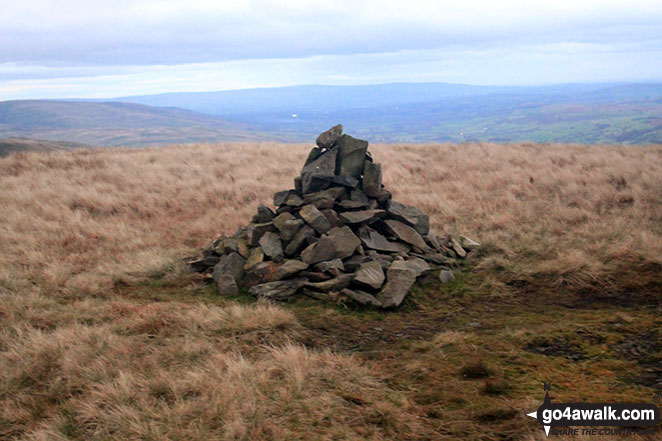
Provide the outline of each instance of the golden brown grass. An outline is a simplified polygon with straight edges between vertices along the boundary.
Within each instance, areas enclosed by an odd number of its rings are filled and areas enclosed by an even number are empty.
[[[301,325],[288,309],[261,304],[245,306],[203,296],[178,261],[221,233],[230,233],[249,220],[259,202],[270,203],[273,192],[291,187],[310,146],[265,143],[177,146],[165,148],[16,154],[0,159],[0,361],[0,439],[435,439],[468,430],[466,417],[448,402],[442,421],[429,422],[417,400],[429,399],[427,390],[407,391],[384,380],[388,375],[358,357],[300,346]],[[482,293],[498,297],[540,295],[563,298],[569,293],[588,298],[638,299],[653,303],[659,301],[662,266],[662,146],[635,147],[540,145],[371,145],[374,158],[383,164],[385,183],[397,199],[417,206],[430,215],[433,230],[468,235],[484,245],[474,264]],[[480,396],[483,385],[470,392],[461,390],[471,382],[445,378],[457,369],[446,355],[460,344],[472,359],[478,341],[468,329],[444,331],[428,342],[429,360],[407,359],[402,370],[413,379],[423,372],[445,384],[444,400],[467,393]],[[146,293],[154,281],[169,283],[167,300],[130,294],[141,283]],[[527,334],[513,323],[503,337]],[[535,404],[509,399],[519,409]],[[472,437],[498,439],[495,433]],[[525,358],[527,370],[537,366]]]

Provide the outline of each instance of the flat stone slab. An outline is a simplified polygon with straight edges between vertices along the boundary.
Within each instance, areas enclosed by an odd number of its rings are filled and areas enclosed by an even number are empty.
[[[380,251],[393,252],[398,252],[402,251],[402,247],[398,244],[387,240],[384,236],[372,229],[367,227],[362,227],[359,231],[359,238],[366,248]]]
[[[417,278],[422,275],[429,273],[431,269],[430,265],[424,260],[416,257],[411,257],[405,261],[399,260],[394,261],[391,265],[391,267],[400,268],[408,268],[414,270],[416,274],[415,275]]]
[[[341,259],[333,259],[333,260],[317,263],[314,268],[318,271],[325,272],[332,270],[344,271],[344,265]]]
[[[387,230],[399,239],[416,247],[422,250],[427,250],[428,247],[424,240],[414,228],[402,222],[390,219],[383,222]]]
[[[393,200],[389,200],[386,207],[389,217],[403,222],[413,227],[419,234],[424,235],[429,233],[429,220],[428,216],[416,207],[406,205]]]
[[[363,192],[368,196],[373,197],[378,197],[382,186],[382,179],[381,164],[379,164],[366,160],[364,164],[362,187]]]
[[[259,241],[263,234],[269,231],[276,231],[275,227],[271,221],[267,223],[257,224],[249,224],[246,229],[246,239],[250,247],[255,247],[259,245]]]
[[[307,287],[312,288],[315,290],[324,292],[337,291],[341,290],[348,287],[352,281],[354,275],[346,274],[342,274],[334,278],[326,281],[312,283],[308,282],[304,285]]]
[[[315,235],[313,228],[307,225],[303,225],[297,232],[286,247],[284,251],[285,255],[289,256],[293,256],[297,254],[302,250],[308,245],[308,240],[312,239]]]
[[[375,260],[372,260],[361,264],[354,277],[354,283],[355,283],[369,287],[373,289],[377,289],[381,288],[384,282],[385,278],[384,272],[381,263]]]
[[[282,239],[286,241],[290,241],[303,225],[304,223],[301,219],[297,219],[290,213],[282,213],[273,219],[273,223],[278,230]]]
[[[381,303],[376,297],[371,294],[358,290],[347,289],[343,289],[340,293],[341,296],[344,296],[362,305],[365,305],[378,307],[382,307]]]
[[[304,270],[308,268],[309,265],[299,260],[292,259],[290,260],[285,260],[279,267],[274,276],[274,280],[281,280],[287,278]]]
[[[332,187],[325,190],[307,194],[303,195],[304,203],[308,204],[315,202],[322,199],[328,199],[335,200],[342,199],[347,196],[347,192],[346,188],[342,187]]]
[[[342,259],[351,256],[360,245],[360,241],[348,226],[331,229],[328,235],[323,236],[317,241],[307,247],[301,254],[302,260],[310,265],[321,262],[331,260],[338,258]]]
[[[348,223],[353,224],[362,223],[374,220],[381,217],[385,214],[385,210],[373,209],[375,210],[352,211],[344,212],[339,214],[340,219]]]
[[[298,290],[304,286],[306,279],[302,278],[298,278],[289,280],[272,282],[256,285],[248,289],[250,294],[258,298],[264,298],[272,300],[279,300],[281,301],[286,300],[296,294]]]

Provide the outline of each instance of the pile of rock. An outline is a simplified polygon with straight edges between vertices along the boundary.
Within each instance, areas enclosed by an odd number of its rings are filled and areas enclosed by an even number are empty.
[[[250,224],[240,228],[232,237],[219,237],[205,248],[201,257],[188,262],[198,272],[212,271],[220,294],[235,294],[241,285],[256,297],[285,300],[299,293],[320,300],[347,300],[383,308],[395,307],[401,303],[418,277],[435,271],[439,271],[438,279],[443,283],[454,279],[452,268],[479,244],[461,235],[458,241],[449,236],[440,237],[430,232],[428,216],[416,208],[394,201],[382,184],[381,165],[374,162],[368,150],[368,142],[342,134],[343,127],[339,125],[321,134],[307,159],[299,177],[294,179],[294,189],[279,192],[274,195],[275,211],[261,204]]]

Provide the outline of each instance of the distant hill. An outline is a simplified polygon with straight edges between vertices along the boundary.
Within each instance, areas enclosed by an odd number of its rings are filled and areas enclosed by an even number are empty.
[[[84,144],[68,142],[63,142],[43,140],[38,140],[26,138],[0,138],[0,157],[6,156],[12,153],[36,151],[39,152],[47,152],[85,148],[91,148],[91,146]]]
[[[78,102],[43,100],[0,101],[0,137],[24,137],[112,146],[122,146],[187,142],[255,141],[269,138],[239,122],[229,122],[217,116],[206,115],[182,109],[153,107],[132,103],[110,102]]]
[[[662,83],[640,84],[577,84],[531,87],[508,87],[474,86],[439,83],[399,83],[367,86],[301,86],[213,92],[177,93],[146,96],[122,97],[117,100],[160,106],[174,106],[216,115],[233,122],[248,124],[260,131],[293,141],[309,141],[323,129],[341,121],[351,133],[376,141],[388,142],[481,141],[514,142],[518,141],[639,144],[662,143]]]

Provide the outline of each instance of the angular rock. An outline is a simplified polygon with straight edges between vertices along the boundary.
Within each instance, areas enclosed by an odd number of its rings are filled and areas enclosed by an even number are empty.
[[[342,123],[335,126],[322,133],[317,137],[316,142],[317,146],[323,149],[328,149],[333,147],[342,135],[343,129]]]
[[[319,233],[322,234],[330,230],[331,226],[327,218],[313,205],[305,205],[300,209],[299,214],[306,222],[308,224]]]
[[[300,176],[298,176],[294,178],[294,183],[295,191],[299,194],[303,193],[302,192],[302,180]]]
[[[250,254],[250,250],[245,239],[239,238],[241,239],[237,239],[237,249],[239,254],[246,259],[248,258]]]
[[[235,280],[240,280],[244,274],[244,265],[246,260],[237,253],[232,253],[227,255],[221,256],[219,262],[214,266],[213,275],[214,280],[217,282],[223,274],[229,274],[235,278]]]
[[[480,244],[465,236],[460,236],[459,242],[463,249],[470,251],[476,249],[480,247]]]
[[[322,153],[324,153],[324,149],[318,147],[314,147],[309,153],[304,165],[308,165],[309,164],[321,156]]]
[[[334,200],[343,199],[347,194],[347,190],[343,187],[331,187],[331,188],[317,192],[303,195],[303,199],[306,204],[312,203],[322,199],[330,199]]]
[[[305,194],[316,192],[323,190],[328,186],[328,182],[319,178],[324,177],[331,177],[335,175],[336,160],[338,153],[338,148],[334,148],[327,151],[311,162],[303,167],[301,172],[302,184],[302,193]]]
[[[257,209],[257,214],[252,218],[251,223],[267,223],[271,221],[275,217],[275,213],[268,207],[264,205],[260,204]]]
[[[343,260],[344,270],[351,272],[355,271],[359,268],[361,264],[370,260],[368,257],[360,255],[354,255],[350,257]]]
[[[219,295],[230,296],[235,296],[239,294],[238,286],[234,277],[230,274],[224,272],[219,278],[217,282],[217,292]]]
[[[329,280],[321,282],[308,282],[304,285],[319,291],[327,292],[332,291],[338,291],[348,287],[352,281],[354,275],[348,274],[342,274]]]
[[[369,287],[373,289],[379,289],[383,285],[385,277],[381,263],[375,260],[371,260],[362,264],[357,271],[354,278],[354,283]]]
[[[353,224],[364,223],[368,223],[377,219],[381,217],[385,214],[385,210],[365,210],[363,211],[356,211],[344,212],[339,215],[340,219],[348,223]]]
[[[264,298],[272,300],[286,300],[297,293],[298,290],[301,289],[306,281],[304,278],[298,278],[294,279],[266,283],[253,286],[249,290],[250,294],[258,298]]]
[[[274,206],[278,207],[281,205],[283,205],[289,196],[291,192],[291,190],[284,190],[286,191],[281,191],[274,194],[274,198],[273,203],[274,201]]]
[[[337,212],[332,209],[325,209],[321,210],[321,212],[327,219],[329,222],[332,228],[336,227],[340,227],[344,226],[344,223],[340,218],[337,213]]]
[[[363,140],[357,139],[345,134],[338,139],[337,143],[338,149],[336,174],[342,176],[349,176],[358,179],[362,177],[365,159],[368,146],[368,142]]]
[[[314,267],[317,271],[326,272],[331,270],[335,270],[344,271],[344,267],[342,259],[334,259],[327,261],[318,263]]]
[[[285,202],[285,205],[296,207],[301,206],[303,203],[303,199],[298,195],[294,193],[290,193]]]
[[[305,263],[299,260],[292,259],[290,260],[285,260],[280,266],[276,272],[274,276],[274,280],[281,280],[291,276],[304,270],[308,268],[308,264]]]
[[[389,232],[399,239],[423,250],[427,250],[428,246],[420,235],[415,229],[399,221],[390,219],[384,221],[384,225]]]
[[[266,232],[259,241],[259,244],[263,251],[265,255],[269,257],[272,261],[278,262],[282,261],[284,256],[282,246],[279,235],[275,233],[271,232]]]
[[[366,248],[380,251],[393,252],[403,251],[400,245],[395,242],[390,242],[382,235],[370,228],[366,227],[362,227],[359,231],[359,238]]]
[[[360,246],[360,241],[353,233],[349,227],[345,226],[331,229],[328,235],[323,236],[316,242],[308,246],[301,254],[302,260],[311,265],[317,263],[338,258],[344,258],[352,255],[356,249]]]
[[[250,268],[244,275],[243,284],[246,286],[252,286],[258,284],[275,281],[276,280],[275,275],[278,270],[280,265],[272,261],[263,261]]]
[[[388,212],[388,217],[401,221],[411,226],[420,234],[424,235],[429,233],[429,217],[416,207],[406,205],[389,199],[386,208]]]
[[[286,256],[293,256],[297,254],[307,246],[307,241],[310,239],[315,237],[315,231],[311,227],[307,225],[303,225],[297,232],[289,243],[286,247],[284,251]]]
[[[465,258],[467,254],[466,252],[457,240],[453,238],[451,241],[451,246],[454,252],[461,258]]]
[[[340,293],[341,296],[344,296],[362,305],[366,305],[370,306],[381,307],[382,305],[380,301],[376,297],[371,294],[358,290],[343,289]]]
[[[365,202],[350,200],[344,200],[340,202],[339,201],[338,205],[343,208],[348,210],[360,208],[364,208],[368,206],[370,202]]]
[[[197,272],[203,272],[212,267],[216,265],[220,261],[220,256],[216,255],[212,256],[204,256],[200,258],[196,258],[188,259],[186,262],[191,268],[192,271]]]
[[[219,254],[229,254],[233,252],[237,252],[238,250],[237,246],[238,246],[236,238],[226,238],[220,242],[216,248],[216,252]]]
[[[391,266],[392,269],[393,267],[400,268],[408,268],[414,270],[417,278],[422,275],[429,273],[431,269],[428,263],[422,259],[415,257],[411,257],[405,261],[394,261]]]
[[[455,279],[453,271],[449,270],[441,270],[439,276],[439,281],[442,283],[447,283]]]
[[[302,277],[304,277],[314,282],[319,282],[329,280],[333,278],[334,276],[330,274],[322,272],[308,271],[302,271],[298,274]]]
[[[335,301],[337,298],[337,293],[323,293],[312,290],[304,287],[302,291],[305,296],[318,300],[327,301]]]
[[[369,204],[370,200],[366,194],[361,190],[357,188],[350,191],[350,200],[358,202],[362,202],[368,204]]]
[[[428,233],[428,234],[424,236],[424,238],[429,245],[435,250],[437,251],[441,251],[441,246],[437,238],[434,234],[430,233]]]
[[[381,304],[383,308],[395,307],[400,305],[408,293],[410,289],[416,280],[416,273],[413,269],[407,268],[401,268],[395,267],[391,266],[387,271],[387,280],[384,286],[380,292],[376,297]]]
[[[278,230],[282,239],[289,242],[295,235],[303,225],[304,223],[301,219],[297,219],[290,213],[282,213],[273,219],[273,223]]]
[[[320,200],[313,202],[312,205],[321,210],[324,209],[330,209],[334,207],[335,203],[336,202],[332,199],[320,199]]]
[[[272,222],[257,224],[248,224],[246,232],[246,237],[249,247],[255,247],[259,245],[259,241],[263,235],[267,232],[271,232],[275,231],[275,227]]]
[[[262,262],[264,258],[264,254],[261,247],[258,247],[251,249],[250,254],[244,265],[244,270],[248,270],[254,266]]]
[[[364,164],[362,187],[363,192],[368,196],[373,197],[377,197],[382,187],[382,181],[381,164],[379,164],[366,160]]]

